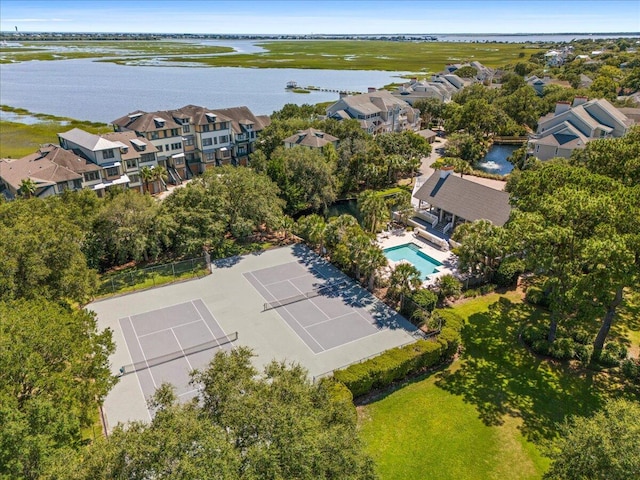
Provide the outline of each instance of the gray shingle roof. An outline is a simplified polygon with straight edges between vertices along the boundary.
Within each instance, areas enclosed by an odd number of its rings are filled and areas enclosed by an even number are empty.
[[[509,194],[503,191],[496,190],[451,174],[442,179],[440,175],[440,171],[436,171],[419,189],[414,196],[419,199],[469,221],[474,221],[480,219],[486,219],[498,226],[504,225],[509,218],[511,208],[509,204]]]

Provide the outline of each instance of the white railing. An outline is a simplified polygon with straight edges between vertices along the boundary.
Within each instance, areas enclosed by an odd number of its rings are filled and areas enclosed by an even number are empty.
[[[453,226],[453,222],[449,222],[448,225],[447,223],[443,229],[443,233],[445,234],[450,230],[451,230]]]
[[[422,238],[434,244],[443,250],[448,250],[449,245],[447,241],[436,236],[418,227],[415,231],[415,235],[420,238]]]

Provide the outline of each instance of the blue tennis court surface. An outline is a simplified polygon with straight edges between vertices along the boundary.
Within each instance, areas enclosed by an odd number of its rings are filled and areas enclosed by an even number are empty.
[[[233,347],[225,333],[202,300],[198,299],[119,319],[120,324],[131,359],[131,365],[123,366],[123,373],[131,373],[137,376],[144,398],[148,399],[162,383],[167,382],[175,386],[175,392],[180,400],[188,400],[197,394],[197,388],[189,384],[190,372],[194,369],[204,369],[219,349],[229,350]]]
[[[377,301],[367,292],[329,264],[317,262],[312,266],[299,261],[293,261],[288,263],[243,273],[244,277],[262,296],[266,301],[264,310],[265,322],[273,318],[268,312],[275,311],[312,351],[317,354],[378,333],[384,328],[395,328],[408,322],[383,304]]]

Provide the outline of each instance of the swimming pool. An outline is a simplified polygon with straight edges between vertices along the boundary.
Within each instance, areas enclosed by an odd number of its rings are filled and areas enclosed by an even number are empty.
[[[438,268],[443,264],[420,251],[420,247],[412,243],[411,243],[401,245],[384,249],[383,252],[388,259],[395,262],[402,260],[406,260],[412,264],[421,272],[424,281],[428,276],[438,272]]]

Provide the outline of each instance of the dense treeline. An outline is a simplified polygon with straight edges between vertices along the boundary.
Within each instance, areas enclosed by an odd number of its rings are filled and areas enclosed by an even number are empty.
[[[280,188],[281,196],[286,202],[285,211],[292,215],[310,208],[318,212],[338,198],[350,197],[365,189],[376,189],[395,184],[399,179],[412,176],[420,166],[421,158],[431,153],[431,146],[424,138],[412,132],[398,132],[382,134],[374,137],[364,132],[356,119],[340,121],[333,119],[319,119],[325,112],[319,107],[307,105],[299,106],[289,104],[272,115],[272,123],[260,133],[260,148],[251,155],[251,165],[258,172],[265,172]],[[328,145],[321,150],[298,147],[287,149],[283,148],[283,140],[299,131],[313,127],[339,139],[338,148]]]
[[[376,478],[371,460],[363,451],[356,433],[356,413],[348,392],[333,384],[312,385],[305,370],[299,366],[273,362],[259,372],[251,364],[252,352],[243,346],[230,352],[218,352],[206,370],[192,374],[193,382],[203,386],[197,401],[179,405],[170,386],[165,384],[159,388],[152,402],[157,411],[151,424],[135,422],[126,427],[118,426],[107,441],[97,441],[80,455],[67,451],[53,458],[47,478],[94,479],[128,478],[187,479],[197,478],[242,479],[336,479],[368,480]]]
[[[623,138],[591,141],[583,150],[577,150],[570,161],[559,159],[533,165],[529,169],[512,176],[507,186],[514,210],[508,223],[503,227],[497,227],[481,220],[457,229],[453,237],[463,245],[458,249],[460,269],[484,276],[490,282],[500,274],[510,278],[527,271],[533,284],[528,293],[530,299],[549,308],[551,319],[546,335],[527,330],[524,336],[538,351],[565,358],[580,357],[584,360],[600,360],[619,306],[630,293],[640,288],[640,131],[636,126]],[[591,348],[578,347],[572,339],[582,339],[591,337]],[[613,348],[602,360],[617,362],[616,352]]]

